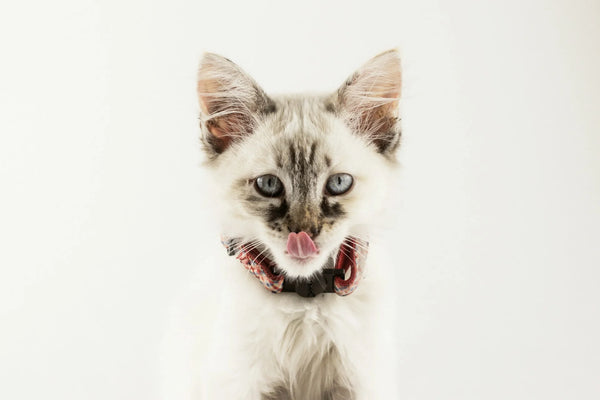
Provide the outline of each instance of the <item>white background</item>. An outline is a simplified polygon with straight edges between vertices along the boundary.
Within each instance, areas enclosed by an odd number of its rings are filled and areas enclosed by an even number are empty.
[[[216,1],[62,1],[1,3],[0,16],[0,399],[105,399],[150,400],[159,399],[159,346],[170,302],[199,267],[202,254],[218,245],[217,232],[203,197],[212,189],[203,183],[194,82],[196,66],[203,51],[215,51],[235,60],[270,92],[334,90],[357,66],[382,50],[397,46],[403,55],[404,81],[401,201],[394,205],[397,270],[390,272],[398,282],[402,368],[399,377],[404,399],[600,399],[600,3],[596,1],[347,1],[251,1],[235,3]]]

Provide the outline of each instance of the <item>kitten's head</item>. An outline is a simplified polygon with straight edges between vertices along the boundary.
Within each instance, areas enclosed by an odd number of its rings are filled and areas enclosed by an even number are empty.
[[[374,57],[348,79],[335,94],[324,96],[302,96],[270,97],[233,62],[214,54],[206,54],[201,63],[197,88],[201,107],[202,139],[209,166],[217,183],[215,187],[225,222],[225,234],[253,243],[289,277],[307,277],[321,269],[349,236],[366,240],[368,227],[381,209],[400,138],[400,130],[397,113],[401,85],[400,62],[397,52],[393,50]]]

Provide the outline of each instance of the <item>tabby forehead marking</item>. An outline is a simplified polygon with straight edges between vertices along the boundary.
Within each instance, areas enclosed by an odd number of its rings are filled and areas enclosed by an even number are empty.
[[[324,227],[328,230],[346,213],[339,199],[331,198],[324,192],[324,180],[331,174],[332,158],[325,140],[331,129],[329,118],[324,112],[326,101],[309,101],[299,98],[283,98],[277,100],[278,106],[275,111],[264,120],[265,126],[271,134],[270,151],[269,157],[278,177],[284,182],[285,190],[283,198],[265,198],[258,195],[252,187],[243,194],[243,204],[251,213],[260,217],[271,231],[281,235],[291,232],[305,231],[315,236],[319,235]]]
[[[311,195],[311,188],[315,186],[320,172],[323,168],[324,163],[315,161],[318,143],[314,140],[310,145],[304,144],[300,144],[290,139],[288,150],[290,164],[286,168],[289,172],[293,187],[299,190],[293,191],[294,195],[300,198]]]
[[[346,214],[341,203],[325,194],[319,181],[319,177],[327,177],[332,160],[321,150],[322,146],[317,140],[305,140],[301,142],[291,139],[278,147],[279,151],[273,158],[280,171],[280,179],[290,182],[286,188],[284,196],[280,199],[266,198],[254,193],[253,180],[246,181],[252,191],[243,197],[245,206],[249,209],[251,213],[262,218],[271,230],[280,233],[306,231],[315,237],[319,235],[324,227],[331,229],[335,222]]]

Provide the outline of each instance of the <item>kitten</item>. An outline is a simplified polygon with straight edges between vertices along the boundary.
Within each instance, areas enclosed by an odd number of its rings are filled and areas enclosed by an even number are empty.
[[[190,368],[198,368],[195,374],[186,379],[193,390],[185,393],[179,384],[180,398],[222,400],[304,400],[331,399],[358,400],[395,399],[395,350],[390,333],[395,325],[387,285],[391,278],[376,242],[369,244],[369,234],[383,206],[396,167],[395,154],[400,138],[398,107],[401,84],[400,61],[395,49],[372,58],[333,94],[322,96],[269,96],[233,62],[214,54],[205,54],[200,65],[197,88],[201,111],[202,144],[207,156],[206,166],[215,180],[210,190],[218,201],[225,250],[203,273],[220,292],[196,304],[203,317],[188,317],[197,321],[196,330],[188,336],[196,350],[188,350]]]

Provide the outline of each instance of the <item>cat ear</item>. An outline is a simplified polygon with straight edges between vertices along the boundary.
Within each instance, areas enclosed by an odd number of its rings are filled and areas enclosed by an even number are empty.
[[[210,53],[205,53],[201,61],[198,75],[197,90],[201,111],[201,117],[203,132],[203,142],[207,151],[214,157],[226,150],[232,142],[251,134],[260,116],[274,110],[275,105],[253,79],[234,63],[226,58]]]
[[[354,132],[366,136],[370,142],[374,144],[380,153],[389,153],[396,149],[399,143],[400,133],[398,110],[401,87],[401,65],[398,51],[394,49],[380,54],[371,59],[352,75],[337,92],[334,96],[334,108]]]

